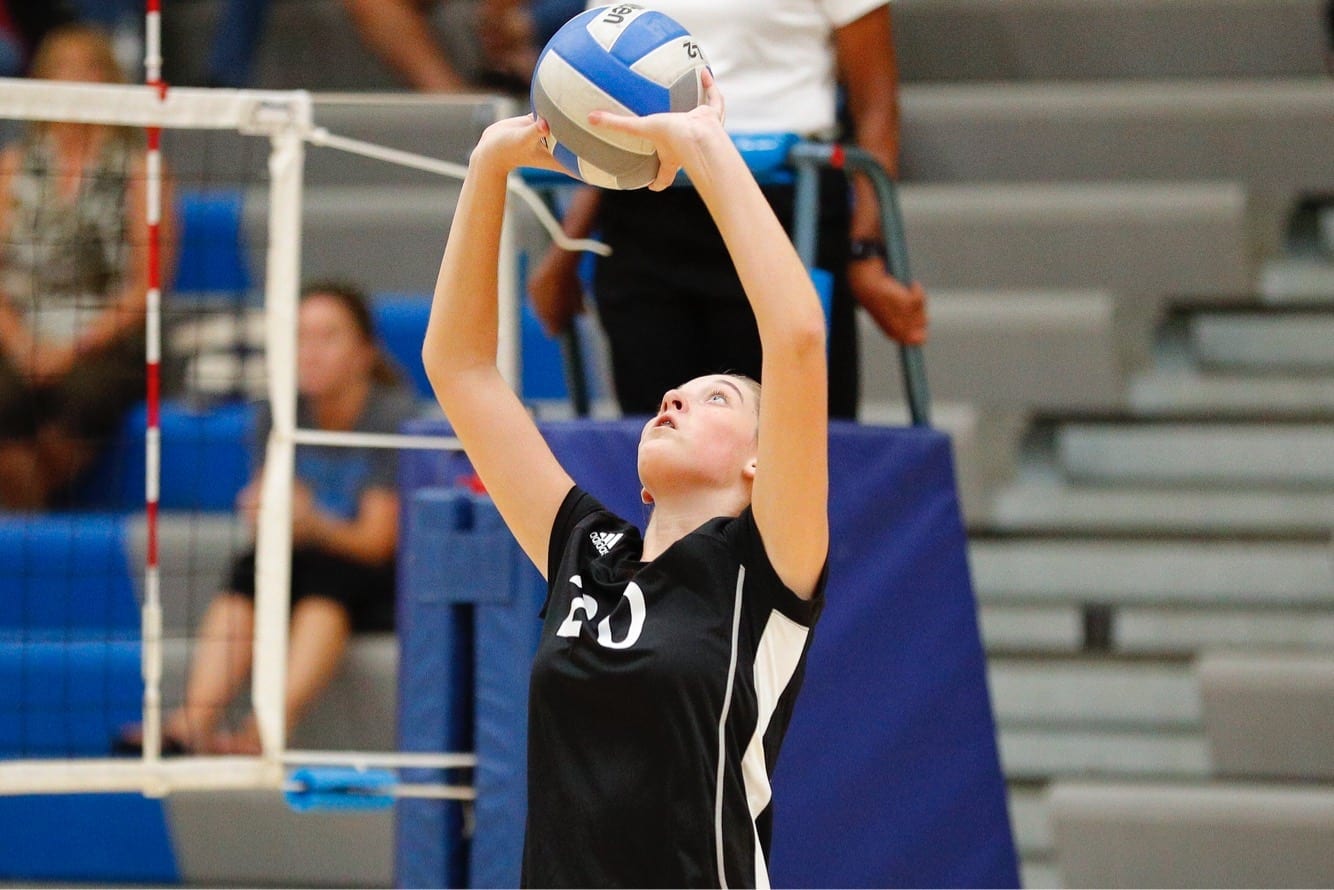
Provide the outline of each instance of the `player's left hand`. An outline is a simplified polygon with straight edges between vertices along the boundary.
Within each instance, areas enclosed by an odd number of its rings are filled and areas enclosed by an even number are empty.
[[[493,164],[506,172],[519,167],[529,167],[566,172],[551,154],[549,147],[551,137],[549,125],[544,119],[531,114],[500,120],[487,127],[473,151],[471,164]]]
[[[641,138],[653,144],[659,156],[660,166],[657,178],[647,187],[657,192],[673,185],[681,168],[687,168],[699,155],[699,147],[703,140],[722,133],[725,116],[724,98],[711,72],[706,68],[701,73],[701,82],[704,88],[704,102],[689,112],[661,113],[640,117],[601,111],[590,112],[588,120],[590,124]]]

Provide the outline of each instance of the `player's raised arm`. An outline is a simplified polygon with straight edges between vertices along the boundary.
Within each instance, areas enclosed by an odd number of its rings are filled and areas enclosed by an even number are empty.
[[[595,112],[589,119],[598,125],[638,135],[655,143],[663,166],[651,189],[667,188],[679,167],[685,169],[720,229],[755,315],[764,353],[757,464],[751,506],[770,558],[783,581],[801,596],[812,596],[828,551],[827,363],[823,312],[808,274],[784,230],[722,126],[722,101],[707,72],[708,104],[687,113],[632,118]]]
[[[549,536],[558,508],[573,483],[551,453],[523,405],[501,375],[497,366],[498,322],[498,251],[508,175],[517,166],[551,166],[555,163],[541,145],[546,125],[527,116],[498,122],[487,128],[473,153],[456,210],[441,265],[422,353],[424,367],[440,404],[507,525],[534,564],[546,575]]]

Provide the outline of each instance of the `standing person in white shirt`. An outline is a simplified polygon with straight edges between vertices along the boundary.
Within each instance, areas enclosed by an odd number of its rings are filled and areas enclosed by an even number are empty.
[[[614,253],[598,261],[593,290],[599,317],[609,340],[617,399],[624,414],[654,412],[662,392],[677,381],[709,373],[735,371],[757,377],[760,370],[759,340],[753,319],[718,232],[693,188],[677,188],[664,195],[582,190],[566,213],[565,231],[581,237],[597,228]],[[729,86],[728,130],[733,134],[791,132],[817,140],[841,136],[868,151],[895,176],[898,168],[899,118],[890,8],[886,0],[739,0],[723,4],[701,0],[656,0],[652,6],[678,20],[701,44],[716,76]],[[862,305],[887,335],[903,344],[921,344],[926,338],[925,292],[918,282],[898,282],[886,272],[878,207],[869,184],[858,177],[849,203],[847,175],[831,170],[822,174],[817,265],[834,275],[830,328],[829,408],[831,417],[855,418],[859,396],[855,306]],[[563,331],[582,307],[576,255],[553,247],[534,270],[528,285],[535,310],[549,331]],[[795,195],[791,186],[769,186],[763,191],[780,219],[790,226]],[[837,85],[844,86],[849,132],[839,134]]]

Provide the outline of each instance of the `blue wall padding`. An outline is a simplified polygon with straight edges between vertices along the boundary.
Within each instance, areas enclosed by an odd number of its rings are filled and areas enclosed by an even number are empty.
[[[471,502],[462,490],[438,492],[442,498],[423,490],[403,498],[397,624],[400,655],[398,681],[398,742],[400,750],[416,752],[473,751],[472,684],[473,636],[472,605],[447,600],[436,587],[416,587],[410,579],[436,577],[421,563],[433,560],[437,551],[412,544],[472,526]],[[463,887],[467,876],[467,846],[463,839],[463,807],[458,801],[403,799],[395,807],[395,887]],[[439,782],[439,771],[408,769],[399,772],[403,782]],[[425,535],[415,518],[418,503],[428,503],[433,520],[444,522],[443,528],[431,522]],[[467,469],[450,455],[436,454],[436,468]],[[407,474],[416,468],[411,460],[399,460],[400,486],[408,493]]]
[[[164,510],[232,511],[236,495],[249,479],[250,443],[256,408],[248,403],[225,403],[204,409],[167,399],[161,407],[161,465],[159,506]],[[115,440],[99,459],[75,497],[83,509],[142,511],[145,500],[145,445],[146,409],[142,404],[127,415]]]
[[[108,756],[112,739],[123,725],[138,720],[142,707],[141,648],[137,638],[69,640],[61,631],[17,633],[10,631],[0,637],[0,758]]]
[[[476,749],[479,761],[476,773],[475,833],[472,840],[469,887],[507,887],[519,885],[526,801],[526,718],[530,663],[539,641],[542,624],[535,619],[546,598],[546,584],[539,573],[506,530],[501,541],[490,553],[490,563],[508,565],[508,596],[501,602],[483,589],[475,614],[475,717]],[[478,500],[475,516],[503,529],[498,512],[485,496],[474,495]]]
[[[0,631],[28,631],[53,630],[68,634],[91,632],[98,635],[115,630],[137,630],[140,623],[120,517],[96,514],[60,514],[52,515],[13,515],[0,518]]]
[[[816,632],[806,683],[775,777],[776,810],[772,877],[775,886],[907,887],[1018,886],[1018,873],[997,750],[948,438],[932,430],[868,428],[838,423],[831,430],[831,561],[827,608]],[[473,871],[474,880],[514,883],[522,835],[522,799],[513,789],[521,786],[524,712],[509,693],[526,684],[526,666],[536,641],[538,594],[519,573],[512,615],[497,605],[478,605],[477,721],[479,768],[478,828],[472,849],[484,848],[496,871]],[[640,422],[578,422],[544,425],[547,441],[571,475],[613,509],[632,521],[643,516],[634,469]],[[407,457],[403,477],[429,484],[450,472],[439,456],[419,452]],[[482,818],[483,808],[510,821],[494,828]],[[519,550],[512,542],[494,560],[512,560]],[[498,626],[486,626],[486,610],[492,610]]]
[[[100,883],[179,883],[181,879],[174,855],[162,802],[133,794],[80,794],[8,797],[0,797],[0,879],[7,881],[86,881]]]
[[[283,791],[286,802],[295,812],[308,812],[318,810],[358,810],[387,808],[394,803],[392,788],[397,782],[394,772],[384,769],[363,770],[350,767],[327,766],[323,767],[305,767],[293,771],[288,779],[292,786]]]
[[[411,493],[414,548],[406,566],[414,604],[504,602],[513,598],[514,572],[512,561],[495,559],[494,554],[513,540],[493,506],[475,511],[473,499],[461,497],[455,488],[427,488]]]
[[[831,444],[831,567],[828,605],[815,634],[805,685],[774,777],[776,812],[772,868],[776,886],[1018,887],[1018,882],[990,704],[948,440],[942,433],[919,429],[885,430],[847,426],[835,429]],[[830,727],[856,727],[831,740]]]

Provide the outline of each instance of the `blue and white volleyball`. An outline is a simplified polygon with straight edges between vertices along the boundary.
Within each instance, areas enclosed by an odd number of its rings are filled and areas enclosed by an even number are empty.
[[[703,102],[702,72],[707,64],[703,52],[685,28],[668,15],[633,4],[625,3],[590,9],[570,20],[551,38],[538,60],[532,82],[531,98],[534,111],[548,122],[552,133],[547,145],[555,158],[573,175],[593,185],[615,189],[639,189],[653,182],[659,168],[658,155],[649,141],[589,126],[587,115],[596,110],[641,116],[668,111],[689,111]]]

